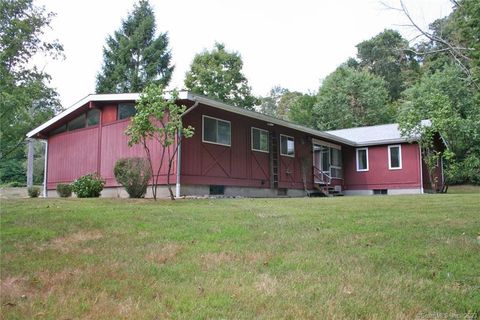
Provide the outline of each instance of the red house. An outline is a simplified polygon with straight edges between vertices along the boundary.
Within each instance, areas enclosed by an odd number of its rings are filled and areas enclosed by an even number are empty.
[[[182,140],[170,180],[176,183],[176,195],[216,195],[256,197],[287,196],[303,196],[317,194],[382,194],[423,193],[430,185],[418,144],[402,138],[396,124],[322,132],[255,112],[232,106],[189,92],[181,92],[178,103],[189,107],[183,116],[184,125],[192,125],[195,129],[194,137]],[[116,160],[126,157],[145,156],[143,148],[139,146],[129,147],[124,133],[135,110],[134,105],[140,94],[95,94],[86,97],[45,123],[28,133],[26,137],[45,140],[47,144],[46,155],[45,191],[48,196],[56,195],[55,188],[58,183],[68,183],[85,174],[98,172],[107,182],[101,196],[126,196],[125,192],[115,179],[113,170]],[[161,183],[166,184],[167,168],[161,168]],[[160,155],[160,146],[152,143],[152,155]],[[444,179],[440,164],[437,179]],[[159,159],[154,157],[154,162],[158,164]]]

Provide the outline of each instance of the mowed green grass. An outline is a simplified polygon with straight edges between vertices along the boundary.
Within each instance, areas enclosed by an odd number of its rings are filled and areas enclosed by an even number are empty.
[[[30,199],[1,201],[1,318],[10,319],[316,319],[444,319],[479,316],[480,312],[480,194],[475,194],[278,199],[212,199],[165,201],[116,199]]]

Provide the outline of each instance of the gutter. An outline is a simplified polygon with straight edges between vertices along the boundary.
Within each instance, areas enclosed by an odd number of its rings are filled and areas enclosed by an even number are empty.
[[[181,196],[181,185],[180,181],[181,175],[181,148],[182,136],[179,134],[177,138],[178,140],[177,162],[176,165],[177,165],[176,172],[176,188],[175,197],[178,198]],[[194,100],[195,102],[192,107],[185,111],[181,116],[182,118],[191,111],[197,107],[199,103],[195,97]]]

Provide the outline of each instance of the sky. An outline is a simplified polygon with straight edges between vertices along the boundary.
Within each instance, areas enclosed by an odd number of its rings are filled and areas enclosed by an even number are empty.
[[[227,50],[239,52],[244,62],[243,71],[255,95],[266,96],[273,86],[278,85],[293,91],[308,92],[317,91],[323,79],[349,58],[356,55],[356,44],[369,39],[387,28],[396,29],[409,41],[419,33],[404,25],[408,22],[402,13],[386,8],[385,4],[399,8],[400,0],[292,0],[244,0],[240,1],[222,0],[172,0],[150,0],[155,12],[158,32],[168,32],[173,63],[176,67],[169,87],[182,89],[185,75],[196,53],[213,48],[215,41],[224,43]],[[96,75],[101,69],[103,58],[102,52],[106,37],[120,28],[121,22],[131,11],[136,0],[87,0],[77,1],[55,0],[38,0],[34,2],[57,14],[45,36],[49,39],[58,39],[64,47],[65,60],[56,60],[37,58],[35,63],[52,76],[51,86],[57,89],[63,106],[68,107],[88,94],[95,92]],[[438,18],[448,15],[451,11],[451,3],[447,0],[403,0],[408,9],[418,24],[424,27]]]

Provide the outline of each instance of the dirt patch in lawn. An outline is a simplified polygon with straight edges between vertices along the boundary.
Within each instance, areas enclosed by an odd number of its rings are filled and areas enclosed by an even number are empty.
[[[149,252],[145,257],[146,261],[154,262],[160,264],[164,264],[172,260],[181,252],[183,248],[181,245],[173,243],[166,243],[168,244],[161,245]]]
[[[255,283],[254,285],[256,289],[257,290],[262,293],[266,295],[273,295],[277,292],[278,286],[278,280],[274,277],[268,274],[265,273],[260,275],[258,279]]]
[[[91,231],[80,231],[67,236],[54,239],[50,242],[50,247],[65,253],[77,249],[84,243],[88,241],[98,240],[104,237],[100,231],[94,230]],[[88,253],[92,251],[87,248],[83,249]]]

